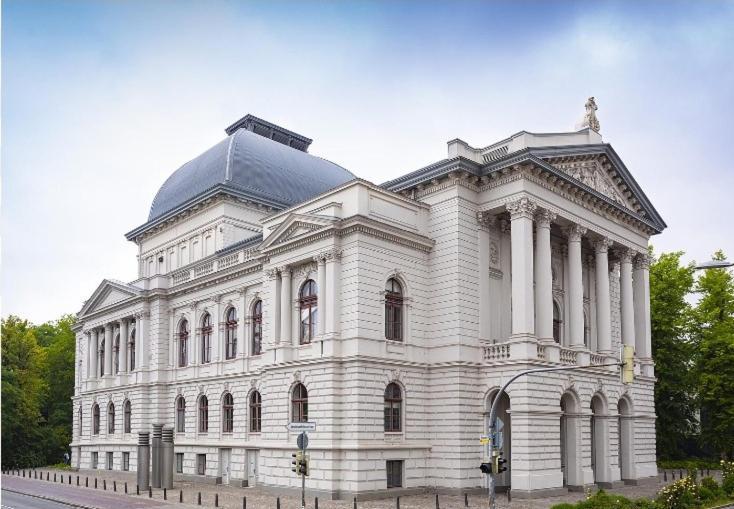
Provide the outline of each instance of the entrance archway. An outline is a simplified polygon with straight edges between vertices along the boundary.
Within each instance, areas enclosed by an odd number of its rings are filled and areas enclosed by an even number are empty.
[[[578,399],[574,393],[567,392],[562,395],[560,403],[561,410],[560,425],[560,437],[561,467],[563,474],[563,486],[583,486],[579,446],[580,432],[579,427],[580,405]]]
[[[500,449],[503,454],[503,458],[508,460],[507,466],[507,470],[495,478],[497,491],[505,491],[511,488],[511,448],[511,427],[510,404],[510,399],[507,393],[503,393],[497,408],[497,418],[499,423],[498,439],[500,443]],[[486,405],[485,429],[488,429],[489,423],[489,413],[497,391],[493,391],[487,398]]]
[[[634,449],[634,421],[631,403],[625,396],[618,401],[618,431],[619,435],[618,452],[618,462],[620,469],[621,479],[624,481],[629,481],[636,478],[635,472]]]
[[[600,394],[595,394],[591,401],[591,409],[592,413],[590,426],[591,436],[591,465],[594,478],[594,482],[602,487],[609,487],[610,479],[609,456],[608,452],[609,448],[608,431],[608,415],[606,402]]]

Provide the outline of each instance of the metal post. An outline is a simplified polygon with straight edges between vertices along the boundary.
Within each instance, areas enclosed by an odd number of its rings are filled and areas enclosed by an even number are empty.
[[[162,432],[163,424],[153,424],[153,429],[151,443],[151,486],[155,488],[161,488],[161,450]]]
[[[142,486],[144,488],[149,485],[150,457],[150,451],[149,432],[138,432],[137,463],[137,483],[138,487]]]
[[[179,503],[183,503],[183,494],[182,490],[180,490],[179,495]]]
[[[201,505],[201,492],[198,492],[197,501],[197,505]]]
[[[219,507],[218,500],[218,493],[215,493],[215,502],[214,506],[217,507]]]
[[[166,428],[162,430],[162,442],[160,458],[161,470],[161,474],[160,479],[161,487],[169,489],[173,488],[174,449],[173,438],[173,428]]]

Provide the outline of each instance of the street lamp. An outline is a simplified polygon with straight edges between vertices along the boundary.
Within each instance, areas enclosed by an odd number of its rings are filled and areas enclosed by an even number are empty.
[[[734,262],[731,262],[727,260],[712,260],[701,263],[693,268],[696,270],[705,270],[710,269],[725,268],[734,266]]]

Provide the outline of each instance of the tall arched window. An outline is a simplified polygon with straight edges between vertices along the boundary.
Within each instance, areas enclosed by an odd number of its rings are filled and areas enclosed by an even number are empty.
[[[562,323],[560,311],[558,304],[554,302],[553,305],[553,338],[556,343],[561,344],[561,323]]]
[[[317,285],[313,280],[309,279],[302,286],[299,293],[300,325],[300,333],[299,340],[300,344],[307,344],[311,342],[315,335],[316,331],[316,326],[318,318],[318,306]]]
[[[130,334],[129,347],[129,353],[130,371],[134,371],[136,366],[135,362],[136,350],[136,344],[135,340],[136,334],[136,330],[137,329],[133,328]]]
[[[123,433],[131,433],[131,402],[128,400],[126,400],[123,409],[124,413],[123,426]]]
[[[113,352],[114,372],[115,374],[119,373],[120,347],[120,337],[119,333],[115,336]]]
[[[387,340],[403,341],[403,292],[402,287],[398,281],[394,278],[390,278],[387,282],[385,296],[385,335]]]
[[[199,399],[199,432],[203,433],[208,432],[208,400],[206,396],[202,395]]]
[[[114,403],[110,402],[108,406],[107,420],[108,422],[108,434],[114,434],[115,430],[115,410]]]
[[[226,359],[232,359],[236,357],[237,351],[237,323],[238,325],[236,309],[234,307],[230,307],[227,311],[226,315],[225,332],[226,346],[225,350],[226,354]]]
[[[202,319],[201,326],[201,364],[209,363],[211,358],[211,345],[212,327],[211,316],[209,313],[205,313]]]
[[[402,431],[401,417],[402,401],[402,392],[400,386],[396,383],[393,382],[388,385],[385,391],[384,398],[384,432],[398,432]]]
[[[308,422],[308,393],[306,388],[302,383],[298,383],[293,388],[291,397],[292,405],[292,422]]]
[[[261,396],[259,391],[253,391],[250,396],[249,406],[250,412],[250,432],[261,432]]]
[[[188,321],[184,319],[181,322],[179,326],[179,367],[183,367],[187,366],[188,362],[188,344],[189,330]]]
[[[99,349],[99,359],[98,363],[99,365],[99,370],[100,376],[104,376],[105,374],[105,340],[101,338]]]
[[[253,304],[252,311],[252,355],[260,355],[262,352],[262,300],[258,300]]]
[[[234,416],[234,408],[233,397],[231,393],[224,394],[224,397],[222,403],[222,413],[223,417],[222,422],[222,431],[225,433],[229,433],[233,432]]]
[[[99,405],[95,403],[92,409],[92,417],[93,415],[92,424],[92,432],[94,435],[98,435],[100,431],[100,410]]]
[[[179,433],[185,433],[185,419],[186,405],[184,397],[179,396],[176,401],[176,431]]]

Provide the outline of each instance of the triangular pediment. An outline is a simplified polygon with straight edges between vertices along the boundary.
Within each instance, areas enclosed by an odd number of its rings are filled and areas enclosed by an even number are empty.
[[[331,226],[338,218],[327,216],[307,214],[291,214],[282,222],[281,222],[262,244],[261,249],[262,250],[310,235],[314,232]]]
[[[141,295],[138,290],[126,284],[114,281],[104,280],[97,288],[89,299],[84,304],[78,315],[83,316],[114,305]]]

